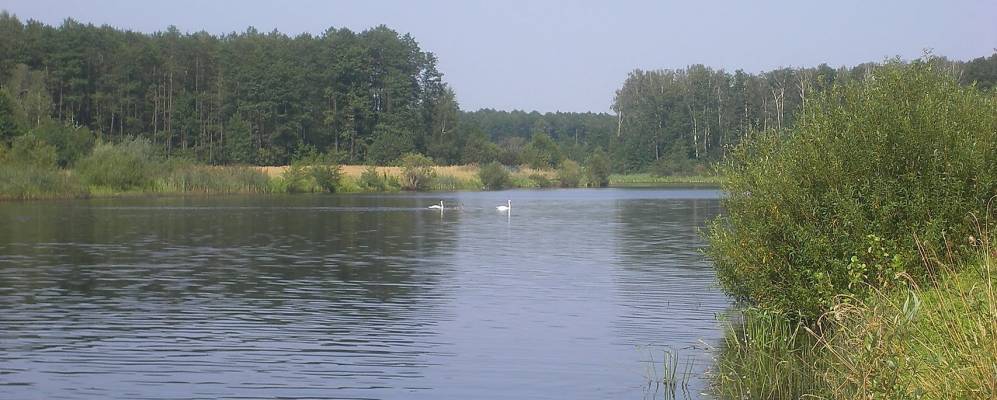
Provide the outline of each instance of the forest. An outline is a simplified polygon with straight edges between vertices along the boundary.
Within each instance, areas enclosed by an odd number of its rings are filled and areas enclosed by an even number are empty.
[[[707,174],[729,149],[753,131],[790,128],[815,92],[867,76],[876,63],[834,68],[825,64],[806,68],[782,68],[763,72],[729,71],[696,64],[683,69],[633,70],[617,92],[610,113],[550,113],[460,109],[457,94],[437,68],[437,56],[421,48],[415,38],[380,25],[357,33],[345,28],[330,28],[319,35],[303,34],[295,36],[247,28],[244,32],[219,35],[180,32],[176,27],[149,34],[67,20],[57,27],[1,12],[0,21],[0,146],[10,146],[15,136],[34,135],[58,149],[60,167],[68,167],[97,144],[143,137],[164,155],[214,165],[287,165],[310,154],[330,154],[341,164],[395,165],[404,154],[419,152],[441,165],[498,163],[557,168],[564,159],[584,162],[599,149],[609,155],[612,170],[623,173],[648,172],[660,175]],[[933,58],[964,84],[974,83],[984,89],[994,86],[997,69],[997,54],[965,62]]]

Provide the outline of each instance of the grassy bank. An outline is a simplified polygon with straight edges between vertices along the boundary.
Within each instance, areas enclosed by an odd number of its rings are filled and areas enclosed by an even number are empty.
[[[718,185],[720,181],[719,177],[708,175],[682,176],[663,176],[646,173],[637,173],[633,174],[612,174],[609,178],[609,185],[613,187],[642,186],[661,186],[685,184],[698,185]]]
[[[62,169],[50,166],[42,167],[30,165],[4,165],[0,170],[0,200],[18,200],[95,197],[153,194],[241,194],[314,192],[329,191],[316,182],[306,166],[295,167],[211,166],[179,161],[159,161],[150,166],[145,163],[99,160],[80,169]],[[395,166],[382,166],[342,165],[332,191],[341,193],[396,192],[405,190],[403,183],[404,168]],[[474,165],[457,166],[432,166],[431,177],[420,191],[474,191],[487,189],[481,178],[479,166]],[[508,178],[502,188],[542,188],[565,187],[565,184],[583,187],[587,185],[584,179],[562,182],[562,173],[554,169],[542,170],[522,167],[508,169]],[[717,182],[711,177],[659,177],[647,174],[619,175],[610,175],[610,186],[662,186],[672,184],[713,184]]]
[[[819,333],[780,315],[753,309],[744,310],[741,320],[727,325],[724,347],[719,353],[712,375],[714,391],[722,399],[816,398],[841,399],[997,399],[997,296],[994,289],[995,251],[989,246],[989,251],[981,250],[977,259],[965,265],[951,267],[935,281],[923,287],[913,284],[887,291],[879,291],[863,301],[844,298],[822,319]]]

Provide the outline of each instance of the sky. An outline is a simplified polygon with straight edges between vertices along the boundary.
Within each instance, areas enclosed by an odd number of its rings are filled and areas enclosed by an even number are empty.
[[[963,61],[993,54],[997,46],[997,0],[909,1],[835,0],[733,1],[541,1],[500,0],[486,1],[419,1],[387,0],[347,1],[173,0],[163,1],[115,0],[74,1],[32,0],[0,0],[0,7],[24,20],[33,19],[58,26],[68,16],[79,21],[144,32],[156,32],[174,24],[182,31],[205,31],[216,34],[244,31],[250,25],[261,31],[276,30],[293,35],[305,32],[319,34],[331,26],[359,31],[382,24],[402,33],[411,33],[423,50],[435,53],[446,81],[455,89],[462,109],[492,108],[502,110],[608,112],[617,90],[633,69],[675,69],[698,63],[717,68],[755,72],[784,67],[806,67],[826,63],[834,67],[895,57],[918,58],[926,52]]]

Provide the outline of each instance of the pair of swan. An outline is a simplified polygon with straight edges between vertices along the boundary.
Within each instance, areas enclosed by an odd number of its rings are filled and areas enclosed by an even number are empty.
[[[510,211],[511,209],[511,200],[507,200],[507,204],[505,205],[496,206],[496,210],[499,211]],[[435,204],[428,207],[430,209],[436,209],[443,210],[444,208],[444,201],[443,203],[442,199],[438,205]]]

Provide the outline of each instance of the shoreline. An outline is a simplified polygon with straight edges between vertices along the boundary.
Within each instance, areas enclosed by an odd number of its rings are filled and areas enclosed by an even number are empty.
[[[146,186],[121,190],[102,186],[88,186],[76,181],[71,191],[55,190],[20,193],[0,193],[0,202],[132,197],[244,195],[313,193],[321,190],[292,191],[288,189],[286,173],[291,166],[221,166],[193,165],[165,173]],[[478,176],[479,167],[475,165],[433,166],[434,176],[429,190],[408,191],[385,183],[399,180],[403,168],[394,166],[375,166],[381,186],[373,187],[363,184],[361,176],[368,167],[363,165],[341,165],[339,180],[335,191],[328,194],[375,193],[419,193],[487,191]],[[637,174],[610,174],[608,188],[639,188],[672,187],[682,185],[709,187],[719,187],[719,178],[714,176],[657,176],[645,173]],[[587,186],[565,187],[558,184],[558,171],[551,169],[543,170],[521,167],[512,169],[510,186],[504,189],[587,188]],[[60,175],[67,179],[78,181],[73,170],[60,170]]]

